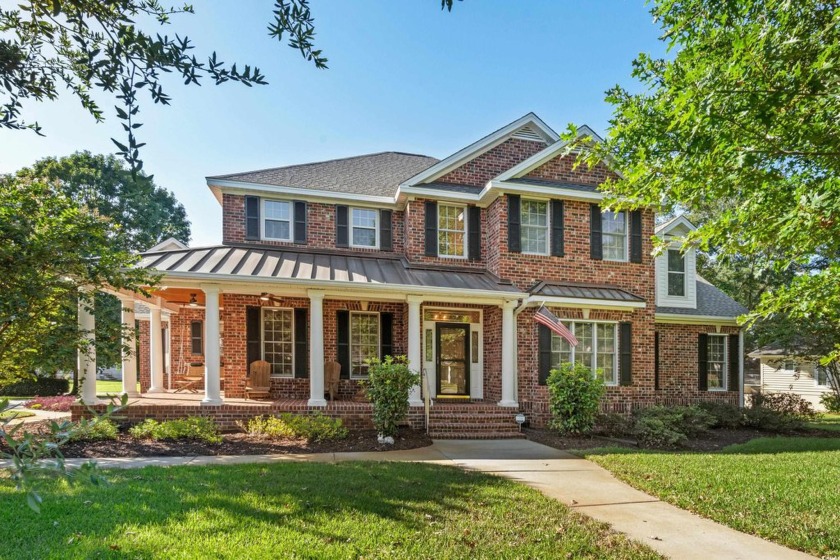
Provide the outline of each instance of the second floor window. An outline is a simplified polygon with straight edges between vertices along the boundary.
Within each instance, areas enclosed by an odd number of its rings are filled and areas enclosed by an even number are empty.
[[[465,207],[438,204],[438,255],[446,257],[466,257],[466,230]]]
[[[669,249],[667,253],[667,261],[668,269],[667,273],[668,281],[668,290],[667,292],[669,296],[685,296],[685,261],[684,257],[679,250]]]
[[[602,236],[603,258],[606,260],[623,261],[627,261],[628,245],[628,239],[627,216],[625,212],[618,212],[604,211],[602,214]]]
[[[538,254],[543,255],[548,254],[548,230],[549,226],[548,217],[548,203],[544,201],[526,200],[522,200],[521,205],[521,248],[523,253]]]
[[[292,206],[291,202],[285,201],[263,200],[263,238],[269,240],[292,241]]]
[[[357,208],[351,208],[352,223],[351,246],[356,247],[374,248],[378,247],[378,220],[379,214],[378,210]]]

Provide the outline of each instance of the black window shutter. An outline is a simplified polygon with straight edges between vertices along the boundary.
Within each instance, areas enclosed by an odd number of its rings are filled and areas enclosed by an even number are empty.
[[[702,333],[698,335],[698,388],[700,391],[704,391],[708,390],[708,335],[703,333]]]
[[[564,256],[564,204],[562,200],[551,200],[551,256]]]
[[[245,196],[245,218],[246,222],[245,237],[246,240],[260,240],[260,198],[255,196]]]
[[[191,354],[203,355],[203,321],[196,320],[191,322]]]
[[[729,346],[728,354],[729,360],[729,377],[727,391],[738,391],[740,383],[739,366],[741,358],[739,344],[739,336],[730,334],[728,338]]]
[[[538,324],[538,385],[546,385],[551,369],[551,331],[546,325]]]
[[[655,360],[654,369],[654,388],[657,390],[661,389],[660,384],[660,333],[655,331],[654,350],[654,356]]]
[[[637,263],[642,263],[642,213],[640,209],[629,212],[630,240],[630,262]]]
[[[301,244],[306,244],[307,240],[306,233],[306,222],[307,206],[305,201],[295,201],[294,204],[294,243]]]
[[[602,234],[602,223],[601,210],[599,204],[590,204],[590,258],[596,260],[603,260]]]
[[[340,377],[346,379],[350,377],[350,327],[350,313],[346,310],[337,310],[337,360],[341,366],[341,370]]]
[[[342,205],[336,205],[335,209],[336,211],[336,247],[349,247],[349,230],[348,221],[349,207]]]
[[[625,386],[632,386],[632,323],[628,322],[623,322],[619,324],[619,340],[620,360],[619,365],[620,381],[620,385]]]
[[[248,376],[250,373],[250,364],[261,359],[262,354],[261,347],[261,308],[257,306],[248,306],[246,309],[246,352],[247,370]]]
[[[474,205],[468,207],[468,256],[471,261],[481,261],[481,209]]]
[[[521,200],[519,195],[515,195],[507,194],[508,210],[508,251],[517,253],[521,252]]]
[[[384,359],[387,356],[394,356],[393,341],[393,327],[394,313],[380,313],[380,359]]]
[[[308,310],[305,308],[296,308],[294,311],[294,348],[295,352],[294,375],[295,378],[307,378],[309,374],[309,353],[307,337],[308,326],[307,324]]]
[[[392,210],[379,210],[380,224],[380,249],[384,251],[392,251],[393,244],[392,237],[393,239],[392,230]]]
[[[425,202],[425,256],[436,257],[438,253],[437,225],[438,221],[437,210],[437,202],[431,201]]]

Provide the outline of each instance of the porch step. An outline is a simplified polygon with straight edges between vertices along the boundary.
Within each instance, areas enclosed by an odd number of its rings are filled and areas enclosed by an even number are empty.
[[[508,439],[525,437],[519,431],[519,427],[515,420],[516,410],[511,408],[503,407],[493,404],[477,403],[445,403],[437,402],[429,410],[429,434],[432,438],[441,439]]]

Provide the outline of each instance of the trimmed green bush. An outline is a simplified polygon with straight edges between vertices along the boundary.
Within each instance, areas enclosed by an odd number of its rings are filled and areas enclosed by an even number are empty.
[[[827,412],[836,413],[840,413],[840,395],[839,395],[832,391],[833,392],[828,392],[821,395],[820,402]]]
[[[697,405],[709,414],[714,418],[715,422],[711,427],[714,428],[737,429],[743,425],[744,415],[742,409],[736,405],[711,401],[703,401]]]
[[[112,421],[108,419],[94,419],[90,420],[82,420],[77,423],[78,429],[72,432],[69,441],[92,441],[113,440],[117,438],[119,433],[118,426]]]
[[[805,422],[815,419],[817,415],[810,402],[803,398],[799,395],[791,393],[766,393],[758,392],[750,395],[750,403],[752,408],[762,408],[773,411],[801,422]]]
[[[412,387],[419,384],[420,376],[409,369],[407,357],[403,356],[386,356],[384,360],[370,359],[366,361],[369,366],[368,373],[368,379],[362,382],[364,388],[369,399],[373,405],[373,423],[380,436],[391,437],[396,436],[398,424],[406,418],[409,410],[409,393]]]
[[[789,432],[802,428],[804,423],[796,417],[787,415],[767,407],[761,406],[755,406],[744,409],[743,426],[773,432]]]
[[[603,435],[619,437],[631,435],[634,427],[634,422],[632,418],[626,415],[615,413],[604,413],[596,415],[593,432]]]
[[[316,442],[345,439],[350,434],[340,418],[332,418],[317,412],[309,415],[301,415],[289,413],[283,413],[277,417],[265,416],[252,418],[246,424],[240,423],[240,427],[249,434],[273,438],[300,438],[312,442]]]
[[[664,406],[658,405],[638,410],[635,415],[636,419],[632,434],[638,439],[640,445],[651,447],[672,447],[684,444],[689,437],[695,437],[709,430],[717,421],[714,416],[696,405],[688,406]]]
[[[222,439],[217,426],[213,419],[205,417],[189,417],[181,419],[177,419],[160,422],[152,419],[148,419],[132,427],[128,432],[134,437],[140,439],[167,440],[192,439],[204,441],[208,443],[221,443]]]
[[[9,383],[0,384],[0,396],[56,396],[66,394],[69,390],[69,379],[46,377],[36,377],[31,379],[19,379]]]
[[[547,383],[549,394],[549,405],[552,418],[548,427],[562,434],[582,434],[590,432],[594,425],[599,406],[599,402],[605,391],[602,379],[599,375],[593,376],[591,370],[582,364],[562,363],[559,369],[551,370]]]

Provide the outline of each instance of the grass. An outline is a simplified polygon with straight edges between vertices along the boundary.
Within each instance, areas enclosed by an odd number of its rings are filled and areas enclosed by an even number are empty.
[[[10,420],[30,417],[35,416],[34,412],[22,410],[14,409],[16,410],[7,410],[0,413],[0,420]]]
[[[840,438],[804,438],[776,437],[755,439],[745,444],[731,446],[717,453],[649,452],[615,448],[583,451],[586,457],[611,471],[619,478],[637,488],[684,509],[689,510],[744,532],[751,533],[786,546],[824,557],[840,557],[840,451]]]
[[[99,378],[96,382],[96,392],[98,396],[103,396],[107,394],[118,394],[122,393],[122,382],[118,380],[117,381],[109,380],[99,380]],[[139,390],[139,382],[138,384],[138,392]]]
[[[504,479],[444,466],[403,463],[285,463],[281,464],[170,468],[150,467],[139,470],[107,471],[111,483],[103,487],[69,486],[62,482],[49,482],[42,494],[44,501],[40,515],[28,509],[22,494],[16,494],[10,481],[0,479],[0,524],[3,528],[2,558],[205,558],[437,558],[661,558],[650,549],[610,530],[608,526],[569,511],[565,506],[529,488]]]
[[[809,427],[817,429],[840,432],[840,414],[834,413],[825,413],[815,421],[805,424]]]

